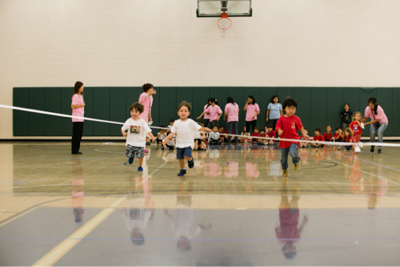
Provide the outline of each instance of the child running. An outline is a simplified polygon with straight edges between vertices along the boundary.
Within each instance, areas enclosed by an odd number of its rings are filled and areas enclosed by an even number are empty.
[[[361,113],[357,111],[357,112],[354,113],[354,121],[351,122],[349,128],[350,126],[350,131],[352,134],[352,142],[356,144],[360,142],[361,139],[362,129],[361,121],[362,117]],[[359,150],[360,150],[359,146],[355,145],[354,150],[355,151],[354,154],[358,154]]]
[[[146,143],[146,139],[147,133],[151,138],[154,143],[155,139],[148,125],[144,119],[140,118],[140,114],[143,112],[144,108],[142,104],[137,102],[130,105],[130,110],[131,118],[127,119],[121,129],[121,132],[124,137],[127,137],[126,142],[126,155],[129,159],[129,164],[132,164],[135,154],[139,161],[139,165],[138,170],[139,172],[143,171],[142,165],[143,161],[144,154],[144,150]]]
[[[305,131],[300,118],[294,115],[297,108],[297,104],[296,100],[288,96],[284,101],[283,105],[283,109],[286,114],[280,117],[276,125],[276,129],[278,133],[282,139],[299,139],[298,133],[299,129],[304,137],[309,137]],[[279,146],[281,149],[282,156],[281,157],[281,161],[283,177],[288,177],[288,154],[292,155],[291,156],[295,171],[300,169],[300,158],[298,155],[297,150],[299,143],[292,141],[283,141],[283,140],[279,142]]]
[[[178,107],[178,115],[180,119],[175,121],[172,127],[171,126],[170,134],[164,139],[163,144],[165,148],[167,143],[176,133],[176,142],[177,158],[179,162],[181,169],[177,176],[184,176],[186,173],[184,158],[188,161],[189,168],[194,168],[194,163],[192,155],[192,150],[194,146],[194,136],[196,131],[202,131],[211,132],[209,128],[202,127],[192,120],[188,118],[190,114],[191,107],[192,107],[190,103],[183,101]]]

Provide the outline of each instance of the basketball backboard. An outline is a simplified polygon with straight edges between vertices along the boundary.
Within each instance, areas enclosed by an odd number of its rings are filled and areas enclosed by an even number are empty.
[[[228,0],[224,1],[218,0],[197,0],[197,17],[220,17],[224,13],[228,15],[228,17],[252,17],[252,7],[251,9],[252,0]]]

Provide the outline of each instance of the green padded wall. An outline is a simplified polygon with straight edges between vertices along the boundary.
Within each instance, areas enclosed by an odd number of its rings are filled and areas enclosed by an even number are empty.
[[[298,103],[296,114],[301,118],[304,126],[309,129],[310,136],[314,134],[314,128],[319,127],[324,132],[328,123],[333,129],[342,125],[339,114],[345,103],[349,104],[352,111],[360,111],[363,115],[369,97],[376,97],[389,119],[390,124],[385,132],[385,136],[400,136],[400,124],[394,123],[394,108],[397,99],[400,99],[400,88],[318,87],[188,87],[155,87],[157,93],[154,97],[152,115],[155,126],[168,125],[170,119],[177,119],[177,107],[181,101],[186,100],[192,104],[191,118],[195,120],[203,112],[203,108],[210,96],[217,99],[223,111],[227,101],[227,97],[231,96],[240,107],[239,120],[239,132],[241,132],[245,124],[245,114],[243,108],[248,96],[253,94],[261,110],[258,120],[257,126],[261,128],[267,125],[266,118],[267,107],[273,95],[278,95],[281,104],[288,95],[294,97]],[[123,123],[126,119],[130,117],[129,108],[132,103],[137,102],[142,91],[141,87],[85,87],[84,94],[85,104],[85,116],[93,118],[115,121]],[[49,87],[43,88],[27,88],[14,88],[13,95],[13,102],[14,106],[30,108],[71,115],[71,99],[73,92],[72,88]],[[70,136],[72,132],[72,119],[30,113],[19,111],[13,111],[13,128],[14,136]],[[108,124],[96,122],[85,121],[84,128],[84,136],[121,136],[120,125]],[[369,127],[365,128],[363,136],[369,136]],[[227,127],[222,115],[220,125]]]

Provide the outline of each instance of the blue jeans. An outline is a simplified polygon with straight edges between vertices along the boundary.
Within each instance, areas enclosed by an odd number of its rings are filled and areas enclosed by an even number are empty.
[[[378,135],[378,142],[381,143],[383,142],[383,132],[384,132],[388,125],[387,123],[383,123],[379,125],[379,129],[377,125],[373,124],[371,124],[370,131],[370,141],[373,142],[375,141],[375,136]],[[378,146],[378,149],[382,149],[382,146]]]
[[[232,121],[227,123],[227,128],[228,134],[231,134],[232,127],[233,128],[235,136],[236,135],[238,135],[238,121]],[[236,136],[234,140],[234,142],[238,142],[238,137]],[[232,137],[228,136],[228,142],[230,142],[231,138]]]
[[[298,164],[296,163],[300,162],[300,157],[298,156],[297,149],[297,144],[293,143],[294,144],[291,144],[289,148],[283,149],[281,147],[281,160],[282,170],[284,170],[288,169],[288,154],[289,156],[289,153],[292,158],[293,165],[294,164]]]

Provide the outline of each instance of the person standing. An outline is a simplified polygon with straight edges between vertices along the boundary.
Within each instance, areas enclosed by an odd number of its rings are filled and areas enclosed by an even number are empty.
[[[149,83],[147,83],[142,86],[142,88],[144,92],[139,96],[139,100],[138,102],[144,106],[144,109],[140,116],[146,123],[152,122],[153,121],[151,115],[151,109],[153,102],[153,96],[151,96],[156,94],[156,92],[153,85]]]
[[[257,115],[260,114],[260,109],[254,97],[255,96],[249,95],[248,98],[244,107],[244,111],[246,111],[246,117],[245,122],[246,120],[246,126],[247,132],[251,133],[250,132],[250,128],[252,127],[254,133],[254,128],[256,127],[257,121]]]
[[[273,130],[275,131],[276,124],[279,118],[279,117],[283,115],[282,106],[279,102],[279,99],[277,95],[274,95],[272,98],[270,103],[268,104],[266,116],[266,121],[268,124],[273,126]]]
[[[209,114],[209,121],[207,125],[203,125],[211,129],[215,126],[218,126],[219,120],[222,114],[222,111],[218,104],[218,103],[217,99],[213,98],[210,98],[209,101],[210,104],[197,119],[200,119],[203,115],[208,114]]]
[[[79,151],[80,149],[80,143],[83,135],[84,111],[85,104],[83,96],[84,85],[81,81],[76,81],[74,88],[74,92],[71,103],[72,114],[75,118],[72,118],[73,126],[73,130],[71,146],[72,154],[83,154]],[[81,118],[76,118],[77,117],[83,117]]]
[[[233,130],[235,135],[234,142],[238,142],[238,129],[239,107],[237,103],[235,103],[232,97],[228,97],[227,99],[227,103],[225,107],[224,120],[228,119],[227,120],[227,134],[231,134],[233,128]],[[228,142],[230,142],[231,138],[227,138]]]
[[[366,122],[371,117],[371,121],[364,124],[365,125],[370,124],[370,141],[374,143],[376,135],[378,135],[378,142],[383,144],[383,133],[388,126],[388,119],[384,111],[381,106],[377,102],[377,98],[371,97],[368,101],[368,106],[366,107],[364,117],[360,122]],[[378,146],[378,155],[382,155],[382,146]],[[374,150],[374,146],[371,146],[370,150],[373,154]]]
[[[342,118],[342,130],[344,131],[346,128],[347,126],[348,128],[353,119],[353,113],[350,109],[349,104],[346,103],[344,106],[344,110],[341,111],[340,115]]]

